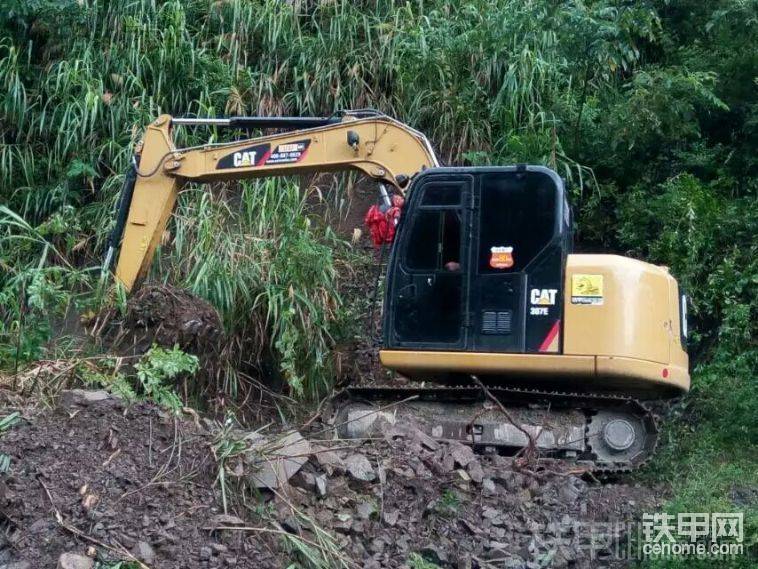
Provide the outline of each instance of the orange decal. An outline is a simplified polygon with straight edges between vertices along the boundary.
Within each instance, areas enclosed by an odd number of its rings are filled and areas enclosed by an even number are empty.
[[[513,247],[507,247],[500,246],[496,247],[491,247],[490,267],[498,269],[508,269],[514,266]]]

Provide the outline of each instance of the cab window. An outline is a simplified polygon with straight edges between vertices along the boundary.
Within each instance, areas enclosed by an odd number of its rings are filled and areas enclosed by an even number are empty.
[[[478,257],[478,270],[480,274],[510,272],[517,272],[524,269],[552,239],[556,231],[556,219],[557,189],[552,179],[545,175],[531,173],[522,177],[509,172],[501,174],[490,174],[483,177],[481,188],[480,233]],[[497,250],[509,249],[509,253],[512,257],[512,265],[508,267],[500,266],[492,267],[493,247]]]

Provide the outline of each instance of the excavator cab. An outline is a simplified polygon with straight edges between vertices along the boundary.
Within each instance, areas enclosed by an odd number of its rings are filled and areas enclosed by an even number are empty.
[[[536,387],[572,391],[632,394],[644,398],[670,397],[689,389],[688,363],[684,339],[686,319],[680,308],[687,304],[668,269],[617,255],[572,254],[572,216],[561,177],[547,167],[522,165],[505,167],[427,169],[414,179],[399,227],[387,273],[381,361],[387,367],[413,379],[462,382],[474,374],[491,385]]]
[[[563,181],[552,171],[538,165],[493,168],[439,168],[425,172],[415,180],[407,202],[388,270],[384,324],[385,346],[390,349],[447,350],[502,353],[560,352],[560,328],[563,299],[563,276],[566,257],[571,247],[570,210],[565,198]]]

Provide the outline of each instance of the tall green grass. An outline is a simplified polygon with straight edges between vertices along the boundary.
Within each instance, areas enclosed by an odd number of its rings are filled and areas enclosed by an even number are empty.
[[[174,236],[154,276],[183,287],[208,300],[219,309],[232,342],[226,349],[234,364],[231,376],[227,378],[226,392],[236,395],[240,383],[233,370],[244,368],[261,368],[272,355],[278,370],[297,395],[313,397],[329,388],[334,371],[331,364],[330,349],[334,342],[332,335],[341,324],[342,300],[338,292],[333,251],[346,247],[329,229],[313,223],[304,213],[306,199],[296,182],[274,179],[255,183],[242,182],[232,195],[216,195],[199,188],[188,188],[181,195],[174,222]],[[271,345],[273,354],[264,349]]]

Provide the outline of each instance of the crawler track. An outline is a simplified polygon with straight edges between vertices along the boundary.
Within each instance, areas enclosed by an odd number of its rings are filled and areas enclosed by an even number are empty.
[[[376,417],[382,415],[389,421],[412,421],[430,436],[440,440],[456,440],[471,445],[479,451],[515,454],[528,443],[527,434],[534,440],[541,455],[564,459],[587,466],[595,474],[608,475],[631,471],[645,464],[652,456],[657,445],[658,431],[656,418],[640,401],[628,397],[604,394],[566,392],[505,387],[490,387],[486,388],[508,411],[511,421],[489,399],[481,388],[469,385],[424,387],[358,387],[348,389],[346,399],[338,403],[344,417]],[[362,429],[378,429],[381,422],[352,418],[347,421],[360,421]],[[368,433],[358,429],[347,429],[342,436],[362,436]],[[387,408],[391,413],[373,413],[367,409]]]

